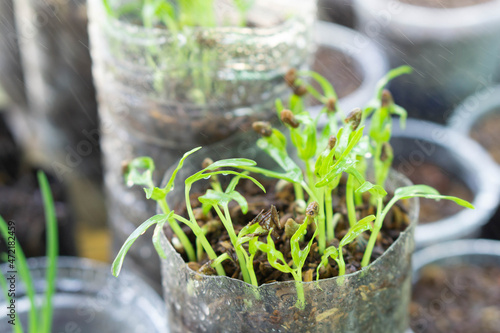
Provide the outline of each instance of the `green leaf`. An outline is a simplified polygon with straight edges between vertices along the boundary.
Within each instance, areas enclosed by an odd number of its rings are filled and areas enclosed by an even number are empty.
[[[232,191],[228,193],[225,193],[212,190],[209,189],[204,195],[199,197],[198,199],[202,204],[218,205],[223,207],[228,205],[232,200],[236,201],[240,206],[244,215],[248,212],[248,204],[246,200],[240,193],[236,191]]]
[[[319,272],[321,267],[323,266],[327,267],[326,266],[328,263],[328,258],[331,257],[336,261],[338,262],[338,250],[334,247],[336,246],[331,246],[327,248],[326,248],[321,258],[321,261],[317,268],[317,272],[316,270],[317,275],[316,279],[318,282],[319,278]]]
[[[245,166],[254,166],[258,164],[254,161],[249,159],[241,158],[233,158],[231,159],[225,159],[217,161],[213,163],[203,170],[201,171],[208,171],[217,169],[225,167],[231,167],[235,168]]]
[[[201,149],[203,147],[197,147],[185,153],[181,159],[180,160],[177,166],[165,187],[163,189],[164,192],[167,193],[171,192],[174,188],[174,182],[176,178],[177,174],[181,168],[182,168],[187,157]]]
[[[323,91],[324,96],[327,98],[333,97],[333,98],[337,99],[337,95],[331,83],[324,77],[318,73],[311,71],[300,71],[299,70],[298,75],[307,77],[311,77],[314,80],[319,84]]]
[[[230,170],[218,170],[220,171],[216,171],[208,173],[203,173],[199,172],[191,176],[186,179],[185,183],[190,186],[191,185],[195,182],[202,179],[206,179],[216,175],[234,175],[247,179],[251,181],[261,189],[264,193],[266,192],[264,186],[258,181],[254,178],[244,173],[239,172]]]
[[[373,226],[371,222],[375,220],[376,219],[375,215],[370,215],[366,217],[357,222],[354,226],[355,227],[350,228],[346,235],[343,237],[339,245],[339,249],[350,243],[365,231],[370,230],[374,227]]]
[[[383,187],[379,185],[372,184],[371,182],[367,181],[365,181],[356,191],[356,193],[360,194],[369,191],[375,198],[384,197],[388,194],[387,193]]]
[[[127,166],[124,174],[125,182],[128,187],[131,187],[135,185],[140,185],[145,186],[149,188],[153,186],[152,176],[155,169],[155,165],[153,160],[149,157],[138,157],[131,161]]]
[[[126,255],[128,251],[135,241],[142,235],[146,232],[148,228],[152,226],[157,224],[164,223],[173,216],[174,212],[172,211],[168,214],[159,214],[152,217],[143,223],[130,235],[122,246],[119,252],[113,262],[112,267],[112,272],[115,277],[119,275]]]
[[[271,266],[280,271],[286,273],[290,273],[294,270],[289,267],[283,255],[283,253],[276,249],[274,242],[271,235],[272,228],[267,238],[267,248],[259,248],[262,252],[266,252],[262,250],[267,249],[267,256],[269,262]]]
[[[412,73],[413,69],[409,66],[406,65],[390,70],[384,77],[379,80],[376,86],[376,95],[378,100],[380,100],[382,96],[383,89],[386,87],[389,82],[395,78],[404,74],[408,74]]]
[[[166,194],[164,190],[157,187],[153,187],[155,188],[144,188],[144,190],[146,194],[146,198],[149,199],[156,200],[154,201],[163,200],[166,196]]]
[[[154,246],[159,256],[164,259],[166,258],[166,254],[161,244],[161,235],[163,231],[163,228],[168,219],[167,217],[163,222],[160,222],[156,224],[153,235],[152,240]]]

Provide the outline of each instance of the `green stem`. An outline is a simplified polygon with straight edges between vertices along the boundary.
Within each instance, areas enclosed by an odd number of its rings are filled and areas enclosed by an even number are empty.
[[[377,215],[375,223],[367,245],[361,264],[362,267],[366,267],[370,262],[371,257],[376,240],[379,232],[382,226],[384,218],[383,209],[383,198],[377,198]]]
[[[38,180],[41,190],[44,204],[45,216],[47,228],[46,242],[47,244],[47,270],[45,275],[46,281],[46,285],[45,298],[42,311],[42,332],[48,333],[52,331],[53,307],[53,296],[55,292],[55,288],[57,275],[58,248],[58,236],[57,223],[54,204],[48,180],[43,172],[39,171],[38,174]]]
[[[354,202],[354,177],[351,175],[349,175],[347,180],[346,189],[346,201],[348,216],[349,224],[351,228],[355,226],[356,222],[356,214]]]
[[[300,184],[296,183],[293,183],[294,187],[294,189],[296,200],[300,200],[304,201],[304,191]]]
[[[318,202],[319,209],[318,220],[317,230],[318,230],[317,236],[318,242],[319,252],[321,255],[324,253],[326,246],[326,228],[325,217],[324,200],[323,196],[320,196],[320,200],[316,202]]]
[[[338,276],[342,276],[345,275],[345,260],[344,262],[342,247],[339,247],[338,251],[339,257],[338,262],[339,268],[339,272]]]
[[[196,261],[196,256],[195,251],[189,239],[176,220],[173,217],[168,220],[168,222],[174,233],[178,237],[186,252],[189,261]],[[164,214],[170,213],[170,209],[167,204],[165,200],[157,200],[158,203]]]
[[[240,266],[244,281],[248,283],[252,283],[251,282],[247,269],[246,263],[240,247],[237,246],[237,237],[232,224],[228,207],[227,205],[223,205],[224,215],[218,206],[214,204],[214,208],[225,227],[227,231],[236,253]]]
[[[333,213],[332,194],[332,190],[330,187],[326,187],[325,192],[325,198],[326,220],[326,227],[327,241],[329,242],[333,240],[335,236],[334,235],[334,230],[335,228],[333,218]]]
[[[299,270],[291,272],[294,278],[296,287],[297,296],[297,300],[296,305],[299,309],[303,310],[305,307],[305,295],[303,286],[302,281],[302,272],[299,268]]]
[[[208,241],[204,234],[202,229],[197,225],[196,221],[192,222],[179,215],[175,215],[175,217],[184,223],[191,227],[195,235],[205,250],[210,260],[216,260],[217,256],[211,245]],[[222,266],[223,265],[216,265],[215,269],[216,269],[218,276],[225,276],[226,274]]]

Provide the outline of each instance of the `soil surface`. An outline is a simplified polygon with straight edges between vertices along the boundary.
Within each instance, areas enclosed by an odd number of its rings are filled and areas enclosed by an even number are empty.
[[[400,2],[409,4],[417,6],[435,8],[456,8],[472,6],[492,1],[493,0],[399,0]]]
[[[423,184],[431,186],[438,190],[442,195],[451,195],[472,202],[474,198],[472,191],[454,175],[435,165],[429,163],[425,163],[409,171],[405,168],[400,169],[396,166],[396,170],[402,172],[415,184]],[[435,201],[435,200],[420,198],[420,205],[419,223],[428,223],[435,222],[439,220],[456,214],[464,208],[448,200]]]
[[[478,121],[472,129],[470,135],[473,139],[482,145],[490,154],[497,163],[500,164],[500,109],[494,111],[488,115],[484,118]]]
[[[292,184],[273,181],[263,181],[266,188],[265,194],[250,181],[242,181],[236,189],[248,200],[249,210],[245,216],[237,205],[230,206],[231,214],[236,233],[240,231],[242,227],[252,222],[260,221],[261,227],[265,224],[273,226],[274,231],[272,235],[277,249],[283,253],[286,260],[291,260],[290,247],[290,237],[286,235],[287,227],[282,227],[291,218],[301,224],[305,219],[304,210],[297,206]],[[203,226],[210,225],[207,238],[218,255],[226,252],[234,258],[234,249],[230,242],[229,237],[213,209],[209,214],[203,215],[200,204],[197,199],[200,194],[192,194],[191,201],[199,225]],[[405,230],[409,223],[405,208],[401,205],[396,205],[391,213],[387,216],[372,255],[372,261],[379,257],[398,237],[401,232]],[[259,284],[293,280],[291,274],[282,273],[268,265],[266,254],[258,254],[254,260],[254,267]],[[346,275],[360,269],[360,263],[365,249],[369,234],[365,232],[351,244],[342,248],[346,265]],[[341,184],[338,189],[338,195],[333,195],[334,212],[341,212],[341,218],[335,230],[336,239],[330,243],[338,247],[339,240],[344,236],[348,229],[347,213],[343,199],[345,186]],[[311,281],[316,279],[316,268],[321,259],[315,241],[303,269],[304,281]],[[331,258],[328,265],[325,269],[320,269],[320,279],[338,276],[338,264]],[[226,260],[224,266],[227,275],[242,280],[241,272],[233,262]],[[363,198],[366,202],[357,207],[357,215],[362,217],[375,213],[375,208],[367,203],[367,198]],[[203,261],[189,263],[190,267],[205,274],[216,274],[213,269],[207,270],[206,257]],[[314,231],[312,224],[300,245],[302,249],[311,238]],[[184,229],[194,244],[194,235],[188,228]],[[186,217],[185,207],[176,207],[177,211]],[[172,233],[167,225],[166,235],[171,239]],[[261,241],[267,243],[266,236],[259,237]]]
[[[312,70],[319,73],[326,78],[328,82],[331,82],[337,94],[339,99],[347,96],[359,88],[363,80],[363,75],[359,69],[359,64],[352,58],[346,54],[336,50],[324,47],[319,47],[316,53],[315,59]],[[311,105],[319,105],[318,101],[314,99]],[[314,88],[319,89],[319,85],[314,83]]]
[[[465,264],[456,266],[444,267],[430,265],[422,269],[420,278],[413,289],[413,300],[410,308],[411,318],[411,326],[414,332],[439,333],[443,332],[464,333],[476,332],[489,333],[500,333],[500,267],[496,266],[483,267]]]

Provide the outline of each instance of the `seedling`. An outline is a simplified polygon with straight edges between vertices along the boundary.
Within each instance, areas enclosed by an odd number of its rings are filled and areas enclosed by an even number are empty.
[[[278,129],[265,122],[256,122],[253,129],[262,135],[256,144],[275,161],[281,170],[268,170],[247,159],[229,159],[204,163],[203,169],[186,179],[184,192],[187,218],[174,213],[166,202],[166,196],[172,189],[177,173],[188,156],[200,148],[195,149],[185,154],[164,188],[155,187],[152,181],[153,161],[143,156],[131,162],[124,175],[128,185],[144,185],[147,197],[156,200],[163,213],[145,222],[124,244],[113,264],[113,274],[119,273],[124,257],[134,240],[150,226],[156,225],[153,241],[161,257],[165,256],[160,246],[158,237],[165,223],[169,223],[179,243],[177,250],[185,253],[189,261],[201,261],[205,255],[218,275],[225,275],[221,262],[232,259],[241,270],[242,279],[247,283],[258,286],[253,259],[259,254],[266,254],[268,263],[275,269],[291,275],[296,282],[297,296],[296,306],[302,310],[305,306],[305,297],[302,283],[304,279],[304,265],[313,248],[322,257],[315,268],[316,279],[320,279],[321,271],[333,258],[338,268],[338,283],[342,283],[346,268],[343,252],[344,248],[354,242],[364,250],[361,267],[369,265],[372,259],[372,253],[384,221],[389,212],[398,201],[416,197],[451,200],[462,206],[473,208],[471,204],[458,198],[440,195],[435,189],[424,185],[407,186],[395,190],[391,198],[384,187],[392,159],[389,142],[392,130],[391,115],[398,115],[403,125],[406,117],[406,111],[394,103],[390,94],[384,87],[392,78],[410,71],[409,67],[401,67],[390,72],[379,83],[376,90],[376,97],[364,110],[356,109],[344,116],[337,104],[337,96],[331,84],[317,73],[290,71],[285,78],[294,92],[289,102],[289,109],[285,109],[281,101],[276,102],[277,111],[284,126],[289,129],[289,135],[299,161],[294,160],[289,154],[287,148],[287,137]],[[240,180],[246,178],[264,190],[263,186],[253,177],[254,173],[293,184],[297,209],[303,211],[303,223],[290,219],[283,224],[275,207],[261,213],[237,233],[229,209],[230,202],[235,201],[245,215],[249,206],[243,195],[236,190]],[[227,253],[217,255],[206,238],[206,232],[198,225],[190,200],[190,189],[195,182],[209,178],[212,188],[199,197],[205,215],[212,209],[227,231],[235,254],[233,258]],[[335,247],[335,229],[343,215],[334,211],[332,197],[339,194],[339,186],[345,177],[345,209],[347,213],[348,230]],[[308,93],[325,105],[319,115],[314,120],[305,108],[303,96]],[[286,260],[286,254],[277,249],[275,241],[281,237],[288,237],[291,261]],[[188,240],[177,222],[185,223],[197,237],[196,248]],[[374,214],[360,217],[357,207],[364,203],[371,204]],[[373,160],[375,184],[367,180],[367,167],[369,158]],[[233,176],[225,190],[218,179],[218,175]],[[368,136],[364,134],[366,118],[373,115]],[[323,91],[317,91],[308,81],[315,80]],[[322,117],[327,117],[322,131],[317,129]],[[368,240],[362,235],[371,230]],[[313,272],[308,270],[310,282]]]
[[[24,332],[34,333],[50,333],[52,330],[52,324],[53,310],[52,299],[55,292],[55,283],[57,275],[58,237],[57,224],[53,199],[47,178],[43,172],[39,171],[37,175],[43,199],[47,229],[46,237],[47,251],[47,267],[45,279],[46,283],[46,290],[41,308],[38,308],[35,298],[35,289],[32,276],[29,270],[26,258],[16,238],[14,223],[10,221],[7,223],[0,215],[0,232],[5,242],[9,245],[9,249],[6,260],[9,270],[17,271],[26,288],[26,294],[30,303],[30,308],[28,316],[28,330]],[[8,304],[12,304],[12,298],[5,277],[1,276],[0,281],[1,287]],[[23,332],[23,326],[16,313],[12,332],[19,333]]]

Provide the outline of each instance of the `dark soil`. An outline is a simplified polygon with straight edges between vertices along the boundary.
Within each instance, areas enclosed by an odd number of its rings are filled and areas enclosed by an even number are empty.
[[[264,182],[267,194],[263,194],[254,184],[243,180],[236,189],[248,199],[249,211],[247,215],[243,215],[239,207],[235,205],[230,206],[232,219],[237,233],[250,222],[261,221],[261,225],[265,224],[272,225],[274,230],[273,237],[277,249],[281,251],[287,260],[291,260],[289,237],[286,236],[283,226],[289,218],[293,218],[297,223],[302,223],[305,217],[304,213],[296,204],[292,185],[273,181]],[[192,194],[191,203],[195,210],[195,215],[200,225],[210,224],[211,230],[206,236],[218,255],[226,252],[234,257],[234,249],[231,244],[228,235],[214,211],[204,216],[197,198],[200,194]],[[395,207],[386,219],[372,256],[372,260],[378,258],[398,237],[401,232],[405,230],[409,222],[404,208],[400,205]],[[254,267],[259,285],[276,281],[284,281],[293,280],[292,276],[276,270],[269,265],[265,253],[255,256]],[[346,274],[358,271],[369,235],[365,232],[362,236],[349,245],[343,248],[346,265]],[[330,245],[338,246],[339,241],[347,231],[348,223],[347,214],[344,202],[339,201],[339,197],[344,198],[344,188],[342,184],[339,188],[339,196],[333,196],[334,212],[342,212],[342,217],[335,230],[336,239]],[[311,281],[316,279],[316,268],[321,258],[318,252],[317,244],[313,243],[312,249],[303,269],[304,281]],[[331,259],[326,269],[320,269],[320,279],[338,276],[338,265]],[[242,280],[241,271],[230,261],[225,261],[224,265],[227,275]],[[374,214],[375,208],[367,203],[357,207],[358,217]],[[201,267],[207,262],[206,258],[202,262],[188,263],[191,268],[207,274],[215,274],[215,270],[206,270],[207,266]],[[309,241],[315,231],[310,227],[301,248]],[[194,245],[194,237],[190,229],[185,230]],[[166,232],[169,238],[173,235],[168,226]],[[179,207],[175,210],[179,212],[185,211],[185,207]],[[260,240],[267,243],[265,235]],[[276,214],[272,211],[275,206]],[[281,190],[275,190],[279,186]]]
[[[444,268],[434,265],[430,265],[422,269],[420,278],[413,289],[413,301],[411,305],[411,326],[415,333],[423,332],[430,333],[446,332],[461,333],[479,332],[486,333],[500,333],[500,267],[496,266],[483,267],[463,264]]]
[[[402,172],[415,184],[423,184],[431,186],[438,190],[442,194],[456,196],[472,203],[474,196],[470,189],[463,183],[456,176],[433,164],[425,163],[408,172],[403,167],[401,170],[396,167],[396,169]],[[419,223],[427,223],[434,222],[439,220],[456,214],[464,208],[451,201],[445,200],[437,201],[429,199],[420,199],[420,208]]]
[[[27,257],[44,256],[46,247],[45,240],[45,218],[42,199],[39,189],[35,170],[22,164],[20,152],[0,114],[0,214],[6,222],[12,220],[16,222],[16,236]],[[76,255],[73,233],[73,222],[69,208],[68,198],[62,183],[48,175],[54,199],[59,228],[59,246],[61,255]],[[0,242],[0,253],[6,252],[5,243],[2,238]]]
[[[470,136],[476,141],[482,145],[490,154],[496,162],[500,164],[500,108],[479,121],[474,126],[471,131]]]
[[[317,72],[326,78],[330,82],[331,82],[337,94],[339,99],[349,95],[359,88],[363,81],[363,76],[359,69],[359,64],[352,58],[346,54],[336,50],[324,47],[319,47],[316,53],[315,60],[313,66],[313,71]],[[319,105],[318,101],[312,101],[312,105]],[[314,88],[319,89],[319,85],[314,83]]]
[[[492,1],[493,0],[399,0],[400,2],[409,4],[417,6],[435,8],[456,8],[472,6]]]

